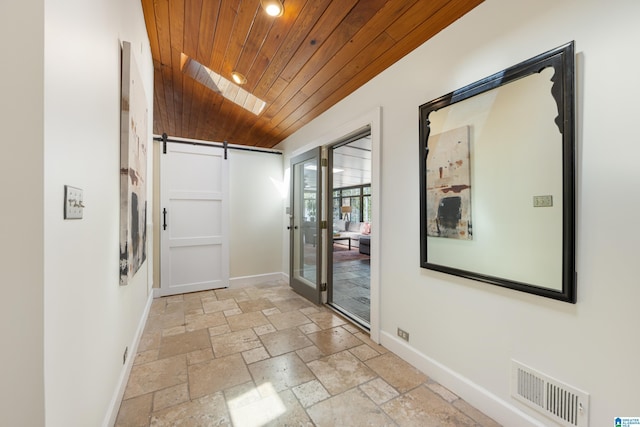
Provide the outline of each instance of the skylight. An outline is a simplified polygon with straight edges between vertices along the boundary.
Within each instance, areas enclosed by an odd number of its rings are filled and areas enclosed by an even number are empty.
[[[193,59],[182,53],[181,58],[181,66],[182,72],[205,86],[211,90],[218,93],[227,99],[258,116],[265,108],[266,102],[256,97],[244,89],[240,87]]]

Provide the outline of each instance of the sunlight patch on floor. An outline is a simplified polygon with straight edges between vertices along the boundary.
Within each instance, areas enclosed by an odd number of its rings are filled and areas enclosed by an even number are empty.
[[[285,405],[271,383],[265,383],[229,401],[229,407],[232,420],[234,425],[250,427],[260,427],[273,421],[284,414],[287,410]]]

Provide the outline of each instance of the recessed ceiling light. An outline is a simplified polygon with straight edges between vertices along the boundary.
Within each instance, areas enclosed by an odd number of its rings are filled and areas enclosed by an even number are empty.
[[[242,85],[247,83],[247,81],[246,77],[242,74],[236,71],[233,71],[231,74],[232,78],[237,84]]]
[[[283,15],[284,9],[283,3],[279,0],[261,0],[261,4],[263,8],[267,14],[274,17],[278,17]]]

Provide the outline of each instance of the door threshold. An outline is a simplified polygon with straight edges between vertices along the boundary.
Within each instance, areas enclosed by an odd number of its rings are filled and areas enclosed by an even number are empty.
[[[370,333],[370,323],[369,323],[336,305],[333,303],[328,303],[325,305],[332,310],[336,312],[359,328],[368,333]]]

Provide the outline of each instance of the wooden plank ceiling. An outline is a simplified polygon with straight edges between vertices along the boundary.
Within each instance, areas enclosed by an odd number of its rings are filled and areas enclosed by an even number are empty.
[[[264,13],[259,0],[141,0],[154,63],[154,133],[185,138],[271,148],[482,2],[482,0],[286,0],[282,17],[271,17]],[[204,85],[185,69],[186,59],[191,59],[229,80],[234,70],[246,75],[247,83],[241,88],[266,102],[266,106],[258,116],[246,110]]]

